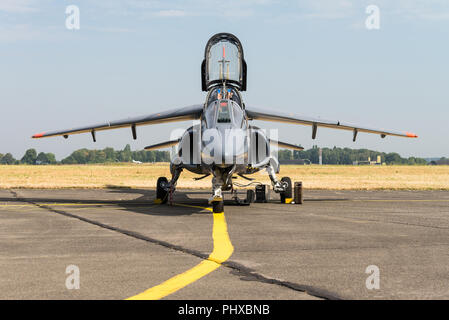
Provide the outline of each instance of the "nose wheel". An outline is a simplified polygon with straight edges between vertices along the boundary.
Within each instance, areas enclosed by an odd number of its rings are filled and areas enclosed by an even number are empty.
[[[215,201],[213,202],[212,203],[213,209],[213,213],[222,213],[224,210],[224,201]]]

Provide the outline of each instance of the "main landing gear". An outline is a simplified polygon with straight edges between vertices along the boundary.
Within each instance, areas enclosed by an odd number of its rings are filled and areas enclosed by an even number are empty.
[[[288,177],[284,177],[282,178],[281,179],[281,183],[282,183],[284,187],[284,191],[280,192],[280,197],[281,203],[291,203],[293,199],[292,194],[293,196],[292,189],[292,183],[290,178]]]
[[[169,195],[169,190],[168,192],[167,187],[169,187],[169,185],[168,181],[166,177],[159,177],[157,181],[156,192],[156,202],[164,204],[167,203]]]
[[[223,184],[223,180],[215,176],[213,180],[213,193],[209,200],[209,204],[211,204],[214,213],[220,213],[224,211],[224,202],[222,190],[231,191],[232,198],[237,205],[249,205],[254,202],[264,203],[269,201],[268,190],[269,186],[258,183],[254,189],[247,189],[246,199],[239,199],[236,191],[233,187],[233,184],[226,181],[228,183]],[[283,177],[278,181],[273,171],[268,170],[274,192],[279,193],[281,203],[289,204],[291,203],[302,204],[303,200],[302,193],[302,183],[297,181],[294,185],[289,177]],[[156,194],[156,202],[163,204],[172,202],[172,196],[175,189],[176,183],[181,173],[182,169],[174,167],[172,170],[172,178],[170,182],[166,177],[159,177],[157,181]]]
[[[155,202],[158,203],[164,204],[168,202],[171,204],[172,200],[172,197],[176,187],[177,181],[179,178],[182,171],[182,167],[171,164],[170,168],[170,172],[171,170],[172,177],[170,181],[165,177],[159,177],[157,181],[156,190],[156,198]]]

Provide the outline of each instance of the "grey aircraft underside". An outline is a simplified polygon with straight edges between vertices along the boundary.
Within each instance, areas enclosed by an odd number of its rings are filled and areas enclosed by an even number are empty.
[[[277,148],[285,148],[302,151],[302,147],[278,141],[276,136],[272,137],[268,132],[250,125],[250,120],[260,120],[312,126],[312,138],[315,139],[318,126],[352,131],[354,142],[359,132],[379,134],[383,138],[388,135],[402,137],[417,138],[416,134],[371,128],[333,120],[328,120],[275,111],[264,110],[245,106],[240,92],[246,90],[246,64],[241,43],[234,35],[227,33],[220,33],[211,37],[206,46],[204,59],[201,67],[202,81],[202,90],[208,92],[205,103],[181,108],[168,110],[144,116],[108,122],[66,130],[46,132],[33,135],[33,138],[60,136],[67,138],[70,134],[91,133],[93,140],[96,141],[96,132],[105,130],[130,127],[133,138],[137,138],[136,126],[182,121],[196,120],[196,123],[186,130],[181,137],[144,148],[150,150],[172,147],[170,169],[172,176],[169,182],[165,177],[158,178],[157,189],[157,198],[162,202],[166,202],[175,189],[177,181],[183,169],[202,175],[199,179],[212,175],[212,195],[208,202],[213,204],[214,212],[223,211],[223,198],[222,191],[230,190],[235,193],[232,179],[235,174],[249,180],[246,176],[266,168],[274,191],[281,194],[281,201],[292,198],[292,182],[287,176],[278,181],[279,165],[276,152]]]

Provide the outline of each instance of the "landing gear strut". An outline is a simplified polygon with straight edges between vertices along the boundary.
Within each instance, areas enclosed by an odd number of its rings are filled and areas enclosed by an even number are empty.
[[[293,199],[292,184],[291,179],[288,177],[284,177],[279,181],[276,176],[275,171],[272,165],[270,163],[266,168],[271,181],[272,185],[274,191],[280,194],[281,203],[291,203]]]

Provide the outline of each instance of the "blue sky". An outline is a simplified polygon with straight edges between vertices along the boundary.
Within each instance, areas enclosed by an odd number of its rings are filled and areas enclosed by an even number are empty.
[[[279,1],[271,0],[224,1],[208,0],[167,1],[133,0],[72,1],[30,0],[0,0],[0,138],[0,153],[12,152],[19,159],[28,148],[55,153],[59,159],[79,148],[124,147],[128,142],[134,150],[170,138],[170,131],[181,124],[168,124],[139,128],[137,141],[132,140],[130,130],[123,129],[97,133],[97,143],[92,142],[90,135],[76,135],[66,140],[59,138],[32,140],[30,135],[42,131],[67,128],[150,113],[203,102],[206,95],[200,90],[200,67],[207,39],[217,32],[230,32],[238,36],[243,44],[248,65],[248,91],[243,94],[247,105],[363,124],[374,127],[415,132],[420,139],[406,139],[359,134],[357,142],[352,142],[352,132],[319,129],[316,141],[311,139],[311,129],[307,127],[268,123],[256,124],[269,128],[279,128],[279,138],[287,142],[300,143],[307,148],[312,146],[366,148],[388,152],[395,151],[404,156],[449,156],[448,128],[449,116],[449,2],[440,0],[380,0],[376,1],[332,0]],[[366,7],[373,4],[380,8],[380,30],[365,29]],[[65,9],[69,4],[80,7],[80,30],[67,30]]]

